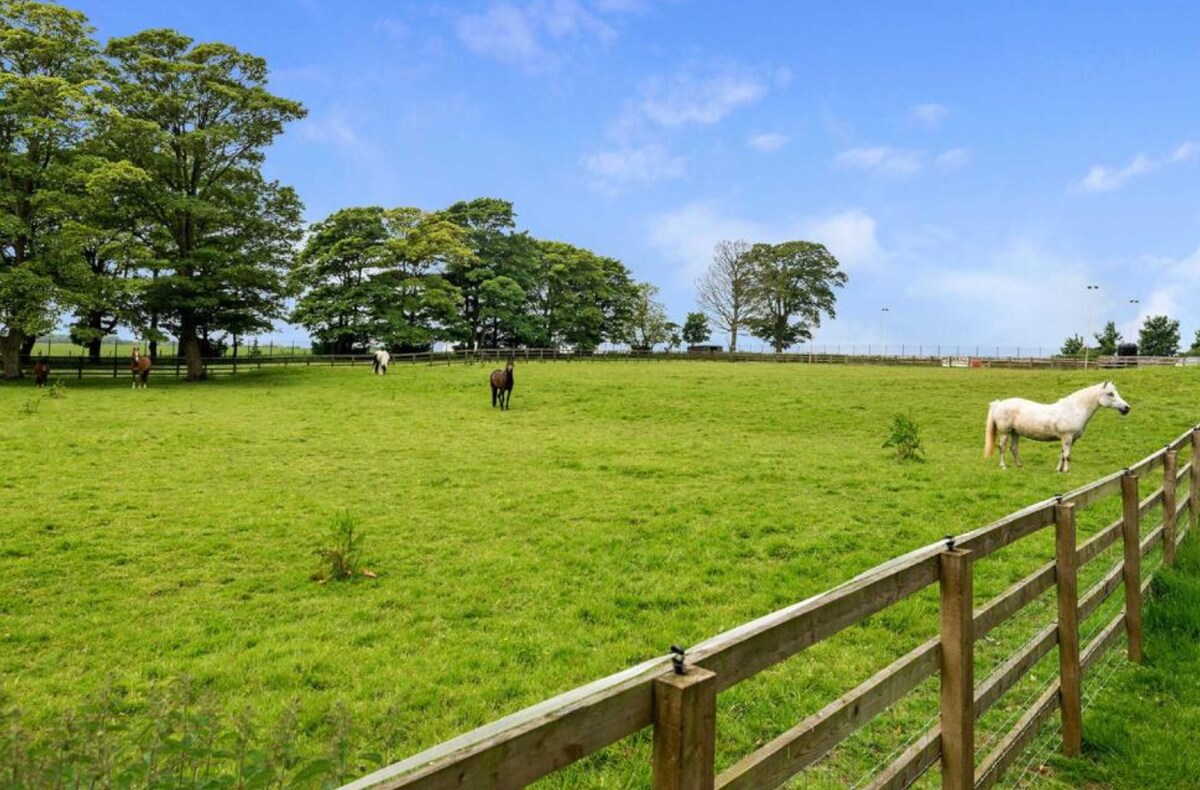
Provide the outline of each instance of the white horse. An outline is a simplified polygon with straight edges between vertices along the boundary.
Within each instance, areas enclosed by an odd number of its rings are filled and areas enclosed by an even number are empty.
[[[388,351],[383,349],[375,351],[373,364],[374,372],[378,375],[385,375],[387,372],[387,367],[390,359],[390,355]]]
[[[984,457],[990,457],[995,446],[998,433],[1000,437],[999,466],[1006,469],[1004,454],[1011,436],[1012,458],[1018,468],[1022,466],[1018,451],[1019,438],[1023,436],[1038,441],[1061,440],[1062,448],[1057,468],[1061,472],[1069,472],[1072,443],[1082,436],[1088,422],[1100,407],[1116,408],[1123,416],[1130,411],[1130,405],[1122,399],[1111,380],[1079,390],[1052,404],[1045,404],[1017,398],[994,401],[990,404],[986,423]]]

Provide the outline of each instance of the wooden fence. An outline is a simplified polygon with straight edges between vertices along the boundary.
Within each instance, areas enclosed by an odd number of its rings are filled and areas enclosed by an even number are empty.
[[[728,352],[611,351],[587,353],[557,349],[482,349],[438,352],[426,352],[391,355],[391,365],[438,365],[502,363],[510,354],[520,362],[614,362],[686,361],[888,365],[937,367],[945,365],[950,358],[935,356],[894,356],[835,354]],[[1180,366],[1191,363],[1187,357],[1102,357],[1089,360],[1065,357],[962,357],[962,366],[1030,369],[1118,368],[1144,366]],[[226,375],[272,367],[305,366],[371,366],[374,356],[366,354],[315,355],[311,354],[263,354],[238,357],[223,356],[202,359],[207,376]],[[51,367],[51,378],[117,378],[130,376],[128,356],[114,356],[94,361],[82,356],[46,357]],[[186,364],[181,357],[158,357],[151,373],[153,377],[186,375]]]
[[[1041,501],[989,525],[892,560],[832,589],[690,647],[682,661],[667,655],[550,699],[399,762],[345,786],[354,790],[369,788],[520,788],[645,728],[653,727],[653,787],[657,790],[776,787],[801,774],[853,733],[936,674],[940,677],[940,723],[914,736],[910,746],[869,780],[869,788],[904,788],[940,760],[943,788],[991,788],[1057,710],[1061,719],[1063,752],[1078,755],[1082,739],[1081,680],[1125,633],[1130,661],[1142,661],[1142,603],[1150,582],[1142,580],[1141,560],[1159,544],[1169,566],[1185,533],[1196,528],[1200,505],[1200,430],[1198,426],[1140,462],[1062,496]],[[717,775],[715,771],[716,695],[936,583],[940,589],[940,633]],[[977,609],[973,594],[973,566],[996,551],[1052,526],[1055,531],[1055,558]],[[978,683],[973,676],[975,644],[1053,587],[1056,591],[1058,617]],[[1058,676],[980,761],[976,756],[975,722],[1057,646]],[[1081,543],[1076,538],[1076,512],[1119,495],[1122,515]],[[1080,626],[1120,587],[1125,605],[1087,644],[1081,644]],[[1119,541],[1123,557],[1086,591],[1077,589],[1079,570]],[[1162,522],[1143,534],[1142,525],[1152,510],[1161,507]],[[1141,499],[1138,483],[1161,478],[1161,485]],[[1190,459],[1180,466],[1181,450]]]

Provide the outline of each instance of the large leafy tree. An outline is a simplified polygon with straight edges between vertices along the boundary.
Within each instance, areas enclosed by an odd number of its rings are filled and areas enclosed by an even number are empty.
[[[746,324],[754,335],[771,342],[777,354],[801,340],[811,339],[811,330],[820,325],[821,314],[835,318],[836,289],[844,286],[848,278],[840,269],[838,261],[823,245],[806,241],[792,241],[779,244],[755,244],[746,255],[752,271]]]
[[[62,290],[63,245],[57,240],[69,209],[66,195],[77,176],[79,146],[89,133],[95,90],[103,65],[85,15],[50,3],[0,0],[0,348],[5,378],[19,377],[21,349],[30,347],[36,335],[53,328],[58,305],[68,300]]]
[[[582,349],[593,349],[605,340],[623,340],[628,309],[636,287],[629,279],[627,269],[618,261],[566,243],[551,241],[536,241],[536,266],[528,313],[533,318],[527,342],[540,346],[570,345]]]
[[[1157,315],[1146,318],[1139,332],[1139,354],[1146,356],[1173,356],[1177,354],[1180,341],[1179,321],[1170,319],[1167,315]]]
[[[426,349],[436,340],[454,340],[463,337],[459,316],[460,292],[441,275],[451,264],[472,256],[465,240],[466,230],[440,213],[428,213],[408,206],[389,210],[376,207],[342,209],[313,227],[293,275],[298,288],[305,289],[291,318],[307,328],[320,343],[336,353],[348,353],[378,342],[396,350]]]
[[[1187,352],[1189,356],[1200,356],[1200,329],[1197,329],[1193,340],[1191,346]]]
[[[322,346],[334,353],[347,353],[364,347],[371,341],[375,323],[370,307],[374,301],[372,279],[385,265],[387,232],[384,222],[384,210],[380,206],[341,209],[312,226],[292,275],[296,290],[304,290],[291,316],[292,321],[305,327]]]
[[[729,335],[731,352],[736,352],[739,331],[745,324],[749,312],[752,278],[752,267],[748,255],[752,246],[747,242],[739,240],[726,240],[718,243],[714,250],[712,263],[696,284],[698,301],[701,307],[710,317],[717,328]]]
[[[300,231],[300,202],[291,189],[260,175],[265,151],[287,123],[305,116],[301,104],[272,94],[266,89],[267,65],[263,59],[221,43],[197,43],[176,31],[157,29],[110,40],[105,50],[114,68],[113,84],[103,95],[120,113],[113,134],[113,154],[134,164],[150,176],[146,182],[135,186],[129,193],[149,225],[148,239],[157,276],[145,294],[150,321],[176,333],[187,360],[187,377],[192,380],[202,377],[201,342],[217,331],[244,332],[268,327],[281,314],[292,250]]]
[[[511,202],[495,198],[481,198],[455,203],[446,210],[447,217],[467,230],[466,242],[472,254],[454,261],[445,276],[462,293],[461,316],[466,332],[466,341],[471,347],[511,345],[527,341],[523,335],[533,330],[525,321],[524,307],[530,292],[534,289],[537,260],[536,242],[525,233],[515,232],[515,214]]]

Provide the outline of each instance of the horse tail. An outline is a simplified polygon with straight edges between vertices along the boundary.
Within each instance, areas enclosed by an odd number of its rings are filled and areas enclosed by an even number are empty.
[[[984,458],[990,458],[995,448],[997,428],[995,419],[994,419],[992,406],[989,405],[985,428],[985,433]]]

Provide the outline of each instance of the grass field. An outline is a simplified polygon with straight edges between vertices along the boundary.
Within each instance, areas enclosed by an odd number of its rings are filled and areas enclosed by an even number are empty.
[[[348,367],[274,370],[191,385],[160,379],[134,393],[124,380],[69,382],[65,398],[48,398],[29,383],[0,385],[3,514],[0,518],[0,691],[10,724],[7,748],[44,753],[72,742],[71,726],[105,730],[109,752],[77,756],[85,772],[104,770],[134,744],[185,741],[186,731],[290,747],[295,753],[269,758],[294,768],[323,755],[323,782],[374,768],[559,692],[709,636],[818,592],[907,550],[981,525],[1034,501],[1081,485],[1155,451],[1200,417],[1200,371],[1181,368],[1113,372],[1132,413],[1097,413],[1065,476],[1054,473],[1057,446],[1024,442],[1025,470],[1002,472],[980,458],[986,403],[1013,394],[1049,401],[1101,378],[1097,373],[705,363],[567,363],[518,365],[511,412],[492,411],[483,367],[395,366],[386,378]],[[936,631],[935,602],[927,594],[883,613],[720,697],[718,764],[725,767]],[[813,778],[814,786],[846,787],[902,743],[902,723],[924,723],[930,712],[918,702],[853,739]],[[366,535],[366,564],[379,578],[316,585],[314,550],[329,543],[329,524],[347,513]],[[646,780],[647,737],[614,746],[549,785],[635,787]],[[1051,556],[1045,533],[1001,552],[977,568],[977,600],[995,594]],[[880,446],[897,411],[912,415],[922,428],[928,461],[900,465]],[[176,737],[145,727],[167,697],[185,733]],[[994,645],[980,646],[978,671],[1025,636],[997,632]],[[1080,522],[1081,535],[1107,523],[1116,510],[1097,509]]]

